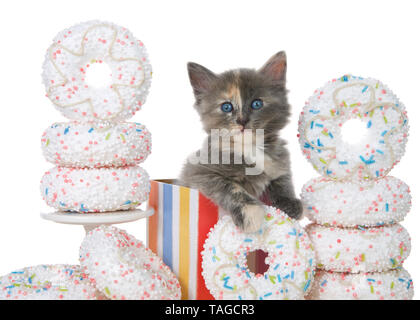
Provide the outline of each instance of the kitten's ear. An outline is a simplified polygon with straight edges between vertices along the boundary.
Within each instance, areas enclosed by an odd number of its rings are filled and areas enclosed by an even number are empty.
[[[272,80],[276,84],[284,86],[286,80],[287,60],[285,52],[281,51],[272,56],[259,71],[262,74]]]
[[[189,62],[187,65],[190,82],[193,88],[195,96],[198,96],[206,92],[210,89],[212,82],[218,77],[213,72],[204,67],[200,65],[195,63]]]

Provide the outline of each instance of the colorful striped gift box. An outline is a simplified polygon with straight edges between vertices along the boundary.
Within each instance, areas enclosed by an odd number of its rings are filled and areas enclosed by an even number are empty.
[[[181,285],[182,299],[189,300],[210,300],[214,299],[206,287],[202,274],[202,265],[201,252],[209,231],[224,213],[221,209],[197,190],[174,184],[175,180],[153,180],[151,184],[151,191],[149,197],[149,206],[154,208],[155,212],[147,221],[147,237],[148,247],[163,259],[166,265],[170,267],[177,276]],[[251,270],[261,270],[265,267],[263,261],[256,256],[248,259],[248,265]]]

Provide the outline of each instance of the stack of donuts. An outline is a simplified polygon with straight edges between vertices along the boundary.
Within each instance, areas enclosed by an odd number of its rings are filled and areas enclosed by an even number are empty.
[[[143,124],[124,122],[136,113],[144,103],[151,83],[151,68],[144,45],[125,28],[107,22],[89,21],[64,30],[57,35],[47,51],[43,69],[43,78],[48,98],[71,122],[55,123],[44,131],[41,142],[45,158],[56,166],[44,174],[41,183],[41,194],[46,203],[59,211],[89,214],[111,212],[134,209],[147,200],[150,189],[149,175],[138,164],[144,161],[151,152],[151,134]],[[108,67],[111,74],[105,74],[100,80],[106,84],[98,86],[89,82],[94,68]]]
[[[110,214],[114,211],[131,210],[147,200],[150,187],[148,174],[137,165],[146,159],[150,153],[151,135],[144,125],[124,122],[144,105],[151,78],[151,68],[142,42],[135,39],[128,30],[110,23],[91,21],[74,26],[59,33],[47,52],[43,76],[48,96],[57,108],[73,122],[55,123],[46,130],[42,138],[42,149],[47,160],[57,165],[44,175],[41,184],[41,192],[47,204],[62,212],[85,214]],[[181,299],[181,290],[177,278],[162,260],[133,236],[116,227],[101,225],[89,231],[81,244],[79,254],[80,265],[40,265],[16,270],[0,278],[0,300],[40,299],[45,300],[92,300],[105,299],[122,300]],[[109,87],[94,88],[86,82],[87,70],[97,63],[107,63],[112,72]]]
[[[316,255],[317,271],[309,298],[317,300],[336,299],[413,299],[413,286],[410,274],[401,266],[411,251],[410,236],[404,227],[399,224],[410,210],[411,204],[410,188],[402,181],[387,174],[399,161],[404,153],[408,135],[408,120],[404,105],[399,100],[384,84],[374,79],[347,75],[329,82],[313,94],[306,103],[299,119],[299,139],[304,155],[322,176],[311,180],[304,185],[301,195],[306,216],[313,222],[305,228],[312,241]],[[358,132],[353,131],[350,138],[345,136],[345,125],[355,121],[361,125]],[[351,139],[362,132],[358,139]]]
[[[23,268],[0,277],[0,300],[149,300],[179,300],[181,296],[181,291],[179,282],[168,266],[164,264],[162,260],[133,236],[122,230],[115,227],[102,225],[89,231],[81,244],[79,254],[80,265],[41,265]]]

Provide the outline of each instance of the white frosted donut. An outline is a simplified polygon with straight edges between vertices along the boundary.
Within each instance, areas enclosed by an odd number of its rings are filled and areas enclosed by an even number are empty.
[[[153,300],[162,299],[179,300],[181,296],[181,291],[179,283],[176,277],[171,271],[169,267],[164,264],[160,258],[138,240],[124,231],[115,227],[102,225],[89,232],[84,239],[80,248],[80,262],[85,271],[96,285],[97,289],[109,298],[115,300]]]
[[[338,180],[356,180],[375,179],[384,177],[401,158],[404,153],[409,129],[408,120],[404,106],[393,92],[379,81],[371,78],[364,78],[347,75],[337,79],[334,79],[316,91],[305,104],[299,120],[299,140],[304,154],[318,172],[324,176]],[[366,134],[360,141],[354,142],[343,139],[342,130],[350,119],[358,119],[366,130]]]
[[[359,272],[370,272],[383,271],[399,267],[409,255],[411,248],[411,239],[406,229],[399,224],[394,225],[363,229],[346,229],[331,227],[326,227],[314,224],[310,224],[305,228],[312,242],[316,255],[317,268],[331,271],[356,273]]]
[[[297,221],[291,219],[278,209],[271,207],[266,207],[266,215],[264,224],[259,232],[247,235],[235,226],[230,216],[224,216],[210,231],[202,252],[203,277],[207,287],[214,298],[221,300],[231,299],[258,300],[303,299],[310,287],[313,279],[315,264],[315,256],[307,234]],[[268,254],[265,263],[270,266],[264,275],[252,273],[247,264],[247,254],[256,250],[262,250]]]
[[[151,135],[145,126],[137,123],[120,123],[112,125],[101,125],[96,123],[90,122],[83,123],[79,122],[72,122],[68,123],[56,123],[49,127],[44,133],[41,140],[42,149],[45,157],[48,161],[59,166],[70,167],[98,167],[113,166],[117,167],[138,164],[144,161],[151,152]]]
[[[315,277],[314,285],[308,298],[311,300],[412,300],[414,293],[413,283],[410,274],[403,268],[379,273],[361,273],[355,274],[318,271]]]
[[[145,48],[142,42],[134,38],[130,31],[113,23],[98,21],[88,21],[71,27],[62,31],[54,38],[53,43],[47,51],[43,69],[43,81],[47,92],[47,96],[61,113],[69,119],[78,120],[98,120],[123,121],[135,114],[145,102],[151,82],[151,68]],[[96,87],[89,84],[89,75],[92,69],[108,65],[111,74],[109,79],[103,76],[102,80],[108,80],[105,85]]]
[[[101,297],[97,296],[95,287],[93,286],[85,273],[81,271],[80,266],[66,265],[38,265],[17,270],[0,278],[0,300],[92,300],[101,299]]]
[[[301,196],[305,213],[308,218],[316,223],[337,226],[351,227],[360,226],[379,226],[385,224],[391,224],[402,221],[411,208],[411,199],[410,188],[402,181],[392,176],[388,176],[374,181],[361,181],[357,183],[351,182],[340,182],[322,177],[312,179],[303,186]]]
[[[137,166],[127,166],[129,167],[111,168],[102,168],[84,169],[56,167],[45,173],[41,181],[41,195],[48,205],[61,211],[72,211],[84,213],[113,211],[133,209],[138,206],[143,202],[147,200],[150,189],[149,177],[146,171]]]

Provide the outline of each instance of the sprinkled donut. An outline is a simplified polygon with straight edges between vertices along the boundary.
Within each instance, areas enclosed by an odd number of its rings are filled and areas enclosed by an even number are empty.
[[[39,265],[14,271],[7,275],[0,277],[0,300],[94,300],[104,298],[97,294],[96,290],[84,272],[82,272],[79,266],[67,265]]]
[[[203,269],[202,273],[207,287],[212,295],[217,299],[254,300],[303,299],[310,288],[313,277],[315,265],[314,260],[315,256],[308,236],[298,222],[291,219],[278,209],[271,207],[266,207],[266,214],[263,226],[259,232],[251,234],[245,234],[235,226],[230,216],[225,216],[212,228],[204,245],[202,265]],[[251,272],[247,264],[247,254],[256,250],[264,250],[268,255],[265,262],[270,268],[262,275]]]
[[[318,271],[316,275],[313,287],[308,298],[311,300],[412,300],[414,293],[413,283],[410,274],[403,268],[379,273],[361,273],[355,274]]]
[[[49,127],[44,133],[41,140],[42,149],[45,157],[48,161],[59,166],[70,167],[101,167],[116,166],[116,167],[139,164],[145,160],[151,151],[151,135],[145,126],[137,123],[121,123],[113,125],[102,125],[91,122],[84,123],[78,122],[71,122],[69,123],[56,123]]]
[[[153,300],[162,299],[179,300],[181,296],[181,292],[180,285],[176,277],[166,265],[162,261],[162,260],[146,247],[138,240],[124,231],[115,227],[102,225],[89,232],[84,239],[80,248],[80,262],[83,268],[90,278],[96,285],[97,289],[101,291],[107,297],[114,300]]]
[[[43,69],[43,80],[47,92],[47,96],[62,114],[72,120],[93,120],[124,121],[136,113],[145,102],[151,82],[151,68],[145,48],[142,42],[134,38],[129,30],[111,23],[98,21],[89,21],[71,27],[62,31],[54,38],[53,43],[47,51]],[[101,65],[107,65],[110,69],[109,84],[102,87],[96,87],[89,85],[87,78],[91,69]]]
[[[363,226],[379,226],[385,224],[391,224],[402,221],[411,208],[411,199],[410,188],[402,181],[392,176],[388,176],[374,181],[360,181],[359,183],[334,181],[323,177],[317,178],[311,180],[303,186],[301,196],[306,216],[311,220],[319,224],[348,227]]]
[[[41,195],[48,205],[61,211],[73,211],[82,213],[127,210],[135,208],[143,202],[147,200],[150,189],[149,177],[146,171],[139,167],[135,166],[128,167],[81,169],[74,168],[54,167],[50,171],[46,172],[41,181]]]
[[[316,255],[317,268],[331,271],[356,273],[359,272],[370,272],[383,271],[399,267],[409,255],[411,248],[411,240],[409,235],[405,228],[398,224],[387,226],[362,229],[346,229],[331,227],[326,227],[314,224],[310,224],[305,228],[312,242]]]
[[[409,129],[405,107],[393,93],[382,83],[374,79],[346,75],[340,78],[332,80],[313,94],[306,103],[300,117],[299,124],[299,140],[304,154],[318,172],[324,176],[336,180],[354,180],[377,179],[385,176],[401,158],[404,153]],[[357,119],[363,122],[367,130],[366,136],[360,143],[348,143],[344,141],[341,130],[343,125],[350,119]]]

